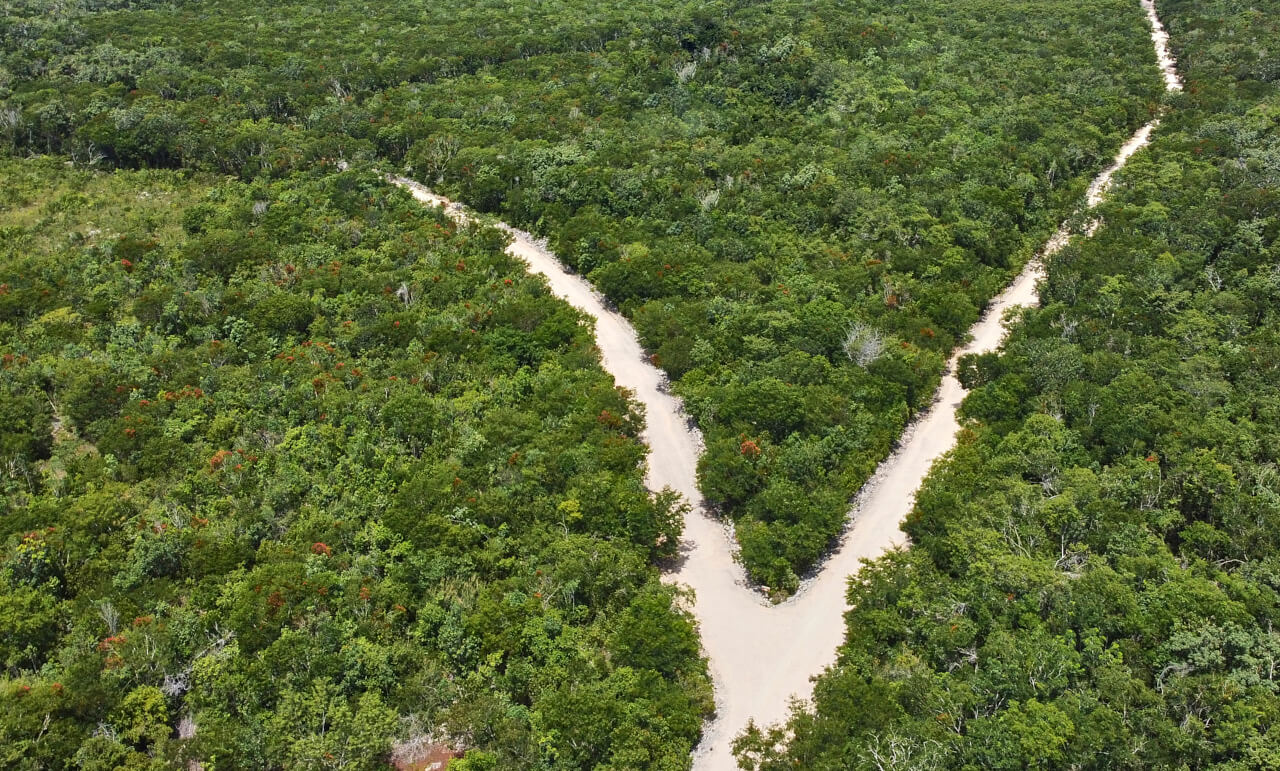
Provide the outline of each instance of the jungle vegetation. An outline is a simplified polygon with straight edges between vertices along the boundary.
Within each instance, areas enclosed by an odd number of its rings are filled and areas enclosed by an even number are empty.
[[[817,682],[814,707],[795,711],[789,742],[780,731],[757,730],[737,745],[747,768],[871,769],[888,767],[988,769],[1268,769],[1280,766],[1280,557],[1280,86],[1280,15],[1274,5],[1165,0],[1159,8],[1188,87],[1173,98],[1151,146],[1135,156],[1098,212],[1102,225],[1091,238],[1077,240],[1050,260],[1040,307],[1021,315],[1003,352],[965,360],[962,376],[975,389],[962,406],[967,422],[960,444],[927,481],[906,527],[914,545],[871,563],[851,585],[847,639],[837,665]]]
[[[1080,197],[1088,178],[1163,102],[1143,17],[1132,0],[645,3],[354,2],[16,0],[0,21],[0,277],[0,713],[0,761],[13,768],[378,767],[403,748],[438,742],[470,750],[451,768],[684,768],[712,699],[692,623],[654,566],[676,548],[681,504],[643,491],[639,412],[600,369],[588,324],[506,256],[498,231],[458,228],[384,183],[379,172],[399,169],[470,205],[542,234],[632,320],[708,439],[699,477],[708,501],[735,521],[749,575],[786,593],[840,532],[849,500],[932,392],[947,351]],[[762,764],[861,762],[891,738],[982,766],[983,736],[1026,738],[991,758],[1084,757],[1090,741],[1207,763],[1262,745],[1274,710],[1259,656],[1268,655],[1273,434],[1275,184],[1274,13],[1170,2],[1175,43],[1192,77],[1148,159],[1133,166],[1095,241],[1070,248],[1051,268],[1045,307],[1024,319],[1005,355],[968,363],[970,435],[931,484],[909,526],[917,545],[863,574],[841,668],[819,683],[817,715],[799,714],[786,750],[748,736],[743,757]],[[947,657],[989,642],[1018,662],[1061,651],[1069,669],[1034,693],[999,691]],[[930,697],[989,712],[947,734]],[[930,642],[953,622],[937,610],[954,594],[963,606],[963,641]],[[1219,634],[1216,665],[1178,634]],[[1176,744],[1186,714],[1204,715],[1204,735]],[[1095,617],[1070,618],[1066,596],[1102,604]]]

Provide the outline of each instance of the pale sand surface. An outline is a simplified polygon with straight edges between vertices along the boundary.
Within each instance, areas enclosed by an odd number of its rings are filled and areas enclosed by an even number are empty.
[[[1034,259],[990,306],[984,318],[969,330],[971,341],[953,356],[931,407],[913,422],[894,453],[885,460],[854,502],[847,531],[815,577],[806,581],[795,597],[773,606],[746,579],[725,526],[705,513],[696,483],[696,464],[702,446],[699,431],[689,423],[679,400],[667,391],[665,375],[650,363],[629,322],[613,310],[584,278],[569,272],[542,243],[525,232],[500,224],[514,239],[507,250],[546,278],[553,293],[594,318],[596,338],[605,369],[644,406],[646,415],[644,438],[650,449],[646,483],[654,490],[670,487],[681,493],[693,508],[686,521],[679,563],[664,578],[695,590],[693,608],[715,685],[717,713],[694,756],[694,768],[712,771],[736,768],[729,745],[751,720],[763,725],[785,720],[790,700],[810,697],[813,677],[835,662],[837,646],[843,641],[847,578],[858,571],[861,562],[907,542],[899,526],[912,507],[915,492],[934,463],[955,445],[957,429],[956,410],[966,393],[953,373],[958,355],[996,350],[1005,337],[1004,317],[1007,311],[1036,304],[1041,262]],[[1138,130],[1088,188],[1086,206],[1091,208],[1101,201],[1114,173],[1147,142],[1158,121],[1154,120]],[[1168,91],[1182,88],[1151,0],[1141,0],[1152,23],[1152,38]],[[458,221],[470,220],[461,207],[410,180],[396,176],[391,180],[425,203],[443,207]],[[1060,249],[1070,237],[1064,226],[1045,244],[1044,255]]]

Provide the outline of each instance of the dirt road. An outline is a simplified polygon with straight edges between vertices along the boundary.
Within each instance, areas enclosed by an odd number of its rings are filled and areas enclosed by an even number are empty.
[[[932,407],[912,424],[893,455],[884,461],[853,504],[846,533],[819,573],[788,601],[772,606],[748,582],[734,558],[734,545],[723,524],[706,516],[694,476],[702,438],[685,416],[680,401],[667,392],[665,376],[649,362],[629,322],[611,309],[585,279],[567,271],[546,247],[524,231],[499,225],[514,237],[508,251],[547,278],[552,292],[593,317],[605,369],[646,408],[645,440],[650,448],[647,482],[652,490],[669,487],[682,493],[694,509],[686,521],[680,563],[665,579],[692,587],[697,597],[693,608],[716,688],[717,717],[708,725],[694,759],[695,770],[714,771],[736,768],[728,745],[753,720],[763,725],[785,719],[790,699],[809,697],[812,678],[834,662],[837,646],[843,641],[846,578],[857,571],[863,558],[873,558],[906,542],[899,527],[912,505],[915,492],[936,460],[953,448],[957,431],[956,410],[966,393],[954,375],[955,356],[995,350],[1006,336],[1002,320],[1007,311],[1037,303],[1036,286],[1042,265],[1034,260],[991,305],[985,317],[970,330],[971,342],[953,356]],[[1148,141],[1158,121],[1154,120],[1137,131],[1088,189],[1086,207],[1094,207],[1105,193],[1113,174]],[[1164,33],[1151,0],[1140,0],[1152,24],[1152,38],[1168,91],[1182,89]],[[392,178],[424,203],[443,207],[458,220],[469,219],[462,208],[409,179]],[[1043,254],[1051,254],[1065,244],[1070,234],[1063,228],[1046,245]]]

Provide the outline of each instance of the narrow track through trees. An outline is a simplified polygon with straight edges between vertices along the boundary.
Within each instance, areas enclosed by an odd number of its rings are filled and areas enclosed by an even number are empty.
[[[906,538],[898,527],[913,505],[914,495],[936,460],[954,448],[958,426],[955,414],[966,392],[954,374],[959,356],[996,350],[1006,335],[1003,319],[1008,311],[1036,303],[1041,260],[1064,246],[1071,234],[1064,224],[1040,253],[990,305],[984,317],[969,330],[971,342],[953,354],[931,408],[912,423],[895,453],[883,462],[853,504],[846,533],[818,573],[787,601],[773,606],[749,583],[734,557],[735,545],[723,524],[705,513],[695,477],[701,437],[666,386],[666,376],[648,361],[632,326],[582,277],[569,272],[544,245],[528,233],[500,223],[514,239],[507,250],[547,279],[552,292],[592,317],[605,369],[646,408],[645,440],[650,449],[647,483],[653,491],[670,488],[682,494],[693,509],[686,521],[680,560],[665,578],[695,590],[693,608],[716,689],[717,712],[695,754],[694,768],[715,771],[736,767],[729,745],[751,720],[763,725],[785,719],[790,700],[809,696],[812,678],[832,663],[844,633],[846,578],[858,570],[862,560],[904,545]],[[1137,130],[1087,189],[1085,209],[1100,203],[1114,175],[1150,138],[1158,117]],[[1151,37],[1168,92],[1183,87],[1152,0],[1140,0],[1151,24]],[[420,202],[441,207],[461,223],[472,219],[461,206],[408,179],[394,176],[390,181],[409,190]]]

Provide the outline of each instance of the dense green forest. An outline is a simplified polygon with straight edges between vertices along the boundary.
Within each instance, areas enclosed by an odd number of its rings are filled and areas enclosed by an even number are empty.
[[[962,407],[968,422],[958,448],[934,471],[906,525],[914,546],[875,561],[852,583],[848,635],[837,665],[817,682],[814,711],[797,712],[784,749],[782,733],[754,733],[738,745],[748,766],[761,769],[987,768],[1273,769],[1280,766],[1280,541],[1280,58],[1280,7],[1215,0],[1164,0],[1159,6],[1188,87],[1171,102],[1154,142],[1128,165],[1099,213],[1103,224],[1091,239],[1078,239],[1049,261],[1041,307],[1023,314],[1003,352],[964,361],[961,378],[976,388]]]
[[[494,230],[463,231],[368,172],[301,174],[249,183],[161,170],[110,175],[67,169],[61,161],[25,160],[0,165],[0,341],[0,457],[5,469],[0,562],[0,764],[7,768],[158,768],[192,759],[212,768],[380,768],[396,742],[403,752],[432,741],[476,749],[451,768],[684,768],[711,698],[694,628],[650,561],[675,549],[681,526],[680,503],[643,490],[639,415],[599,367],[589,326],[502,251],[506,238]]]
[[[946,356],[987,303],[1079,201],[1087,180],[1163,102],[1142,12],[1132,0],[656,2],[249,2],[245,0],[17,0],[0,11],[0,562],[0,765],[16,768],[375,768],[444,748],[467,752],[451,769],[686,768],[713,696],[685,598],[659,581],[657,565],[676,554],[684,505],[643,489],[642,413],[601,369],[589,324],[505,254],[501,231],[458,225],[387,184],[381,174],[398,171],[542,236],[632,321],[707,438],[699,478],[709,504],[734,520],[749,576],[785,595],[817,563],[843,525],[849,501],[933,391]],[[748,736],[743,757],[768,767],[851,767],[891,750],[939,765],[1153,765],[1249,757],[1265,768],[1272,717],[1272,534],[1279,519],[1276,302],[1276,15],[1178,1],[1169,22],[1191,78],[1151,151],[1128,172],[1095,240],[1070,247],[1051,266],[1044,307],[1023,319],[1005,355],[966,362],[968,432],[908,523],[917,547],[881,561],[859,579],[842,666],[819,683],[816,715],[797,715],[794,738]]]
[[[1078,200],[1087,176],[1107,161],[1124,136],[1151,116],[1160,98],[1141,11],[1132,0],[981,3],[750,2],[615,4],[336,1],[322,9],[296,1],[265,6],[240,0],[115,2],[12,2],[0,29],[0,139],[17,152],[58,153],[84,164],[188,168],[277,180],[340,158],[396,165],[457,199],[545,235],[562,258],[590,278],[632,319],[657,363],[668,371],[708,440],[700,474],[707,501],[737,520],[743,560],[752,577],[785,593],[817,561],[842,527],[848,501],[931,393],[945,356],[984,305]]]

